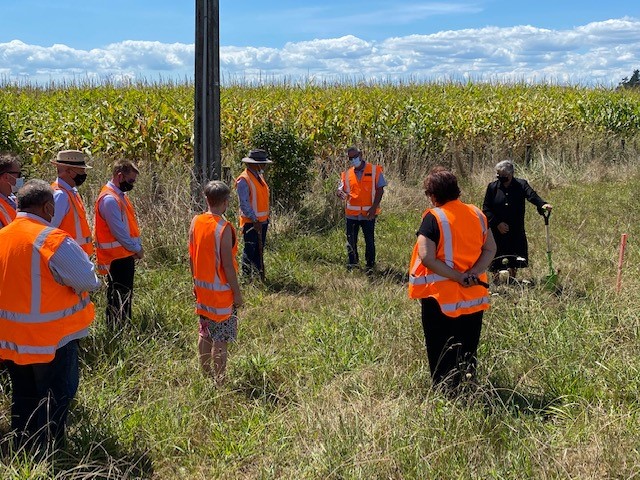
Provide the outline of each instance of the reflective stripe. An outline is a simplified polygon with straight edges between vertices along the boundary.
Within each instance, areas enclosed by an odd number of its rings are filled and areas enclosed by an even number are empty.
[[[434,274],[423,276],[417,276],[413,274],[409,276],[409,283],[412,285],[421,285],[449,280],[448,278],[440,275]]]
[[[66,336],[59,341],[57,346],[45,346],[19,345],[9,341],[0,340],[0,349],[9,350],[13,351],[19,354],[50,355],[54,355],[57,349],[62,347],[74,340],[88,336],[88,330],[86,328]]]
[[[0,318],[19,323],[44,323],[59,320],[63,318],[71,316],[80,311],[90,303],[90,299],[88,295],[83,298],[79,298],[79,302],[71,307],[61,310],[45,313],[39,313],[40,305],[38,304],[35,310],[30,313],[21,313],[4,310],[0,310]],[[36,296],[39,300],[39,295]]]
[[[107,249],[121,247],[122,245],[120,242],[116,241],[112,242],[104,243],[98,243],[96,244],[97,248],[103,249]],[[131,237],[132,242],[133,241],[139,241],[139,237]]]
[[[229,307],[223,308],[218,308],[212,307],[198,303],[196,306],[197,309],[200,310],[216,315],[231,315],[233,312],[233,304]]]
[[[479,209],[473,205],[472,206],[476,214],[478,217],[481,227],[483,235],[483,236],[487,236],[486,235],[488,228],[487,224],[485,222],[486,218],[480,209]]]
[[[457,309],[469,308],[482,305],[489,305],[489,298],[485,296],[486,297],[482,297],[470,300],[453,303],[440,305],[442,312],[453,312],[459,310]]]
[[[6,210],[2,204],[0,204],[0,214],[2,214],[3,219],[0,219],[1,223],[5,226],[9,224],[12,220],[12,219],[8,211]]]
[[[226,291],[230,290],[230,286],[217,282],[212,283],[199,280],[194,280],[195,286],[203,288],[208,290],[215,291]]]
[[[40,267],[42,257],[41,250],[48,236],[54,229],[51,227],[45,227],[38,235],[34,241],[33,244],[31,259],[31,285],[33,286],[32,291],[30,312],[33,314],[39,312],[41,303],[41,291],[40,284],[41,272]],[[3,315],[4,319],[9,317]]]
[[[448,217],[444,211],[441,208],[437,207],[431,210],[436,214],[440,220],[441,228],[442,243],[444,251],[444,263],[451,268],[454,268],[453,251],[453,246],[451,228]]]

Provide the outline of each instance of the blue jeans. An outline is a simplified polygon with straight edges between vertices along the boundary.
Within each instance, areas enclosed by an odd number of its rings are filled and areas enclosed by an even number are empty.
[[[254,224],[252,223],[248,223],[243,226],[243,232],[244,247],[241,261],[243,274],[250,276],[257,274],[261,274],[263,270],[263,252],[260,251],[260,246],[258,240],[258,232],[253,228]],[[267,221],[262,224],[262,249],[266,244],[266,238],[268,226]]]
[[[63,439],[69,406],[77,391],[79,383],[78,348],[78,340],[74,340],[57,349],[54,359],[48,363],[18,365],[11,361],[6,362],[12,385],[11,427],[17,434],[17,445],[44,447],[51,439],[58,442]]]
[[[375,242],[374,238],[375,224],[375,218],[371,220],[355,220],[346,218],[346,232],[348,244],[347,248],[349,265],[356,265],[360,262],[357,248],[358,234],[360,228],[362,228],[365,242],[365,257],[367,269],[375,267]]]

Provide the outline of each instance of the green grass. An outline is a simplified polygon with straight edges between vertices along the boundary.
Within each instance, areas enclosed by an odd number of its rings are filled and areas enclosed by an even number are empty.
[[[486,314],[479,353],[479,391],[456,401],[431,391],[418,303],[407,298],[404,274],[426,199],[419,188],[400,184],[392,175],[377,228],[378,274],[371,279],[361,271],[347,272],[342,213],[329,191],[306,201],[302,212],[274,218],[266,250],[267,282],[242,285],[247,305],[241,310],[240,337],[230,350],[228,385],[218,389],[199,373],[196,355],[197,328],[186,256],[186,231],[190,214],[185,189],[170,171],[160,181],[176,189],[179,200],[154,203],[148,174],[131,194],[141,209],[143,235],[149,254],[137,270],[133,325],[112,338],[104,325],[104,290],[94,294],[98,316],[83,346],[81,384],[69,421],[69,447],[39,462],[11,452],[2,457],[0,477],[9,479],[44,478],[185,478],[421,478],[457,479],[634,478],[640,477],[640,256],[636,245],[640,234],[640,177],[635,167],[564,169],[550,160],[525,173],[542,196],[555,205],[551,223],[554,266],[559,269],[560,292],[545,291],[541,282],[547,272],[543,221],[529,205],[526,219],[532,266],[521,274],[532,283],[493,288],[492,307]],[[493,173],[486,169],[463,182],[463,199],[478,204]],[[630,234],[621,293],[614,292],[620,233]],[[0,397],[0,431],[7,431],[9,404],[5,386]],[[98,164],[85,192],[95,192],[106,171]]]

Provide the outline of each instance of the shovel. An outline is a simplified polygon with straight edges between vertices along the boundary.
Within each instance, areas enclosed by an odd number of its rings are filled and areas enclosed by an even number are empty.
[[[551,210],[546,210],[543,214],[544,221],[545,225],[546,236],[547,250],[547,257],[549,270],[549,274],[545,277],[544,286],[546,290],[555,291],[557,283],[558,277],[557,273],[553,267],[551,253],[551,245],[549,227],[549,218],[551,214]]]

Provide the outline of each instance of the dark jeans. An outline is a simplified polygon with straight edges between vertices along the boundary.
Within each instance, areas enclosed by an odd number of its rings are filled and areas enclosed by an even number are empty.
[[[434,386],[442,385],[452,388],[457,387],[468,372],[474,376],[477,363],[477,350],[479,342],[482,324],[483,311],[462,315],[457,318],[449,317],[443,314],[437,301],[432,298],[421,299],[422,307],[422,322],[431,375]]]
[[[54,359],[48,363],[25,365],[18,365],[11,361],[6,362],[12,385],[11,427],[17,434],[17,444],[43,447],[51,440],[59,441],[63,440],[69,405],[77,392],[79,381],[78,352],[78,340],[74,340],[57,350]]]
[[[362,228],[365,242],[365,258],[367,267],[372,269],[375,265],[375,242],[374,238],[375,224],[375,218],[371,220],[355,220],[346,218],[346,232],[348,244],[347,246],[348,256],[348,265],[357,265],[359,261],[357,246],[359,228]]]
[[[112,329],[118,326],[122,327],[125,323],[130,321],[131,317],[132,301],[134,281],[135,261],[133,255],[125,258],[115,260],[111,262],[109,273],[107,277],[107,299],[106,316],[107,326]]]
[[[253,223],[248,223],[243,226],[243,232],[244,247],[242,257],[242,270],[244,275],[251,276],[262,273],[263,269],[263,252],[260,251],[258,232],[253,227]],[[266,244],[266,240],[268,225],[267,221],[262,224],[262,249]]]

